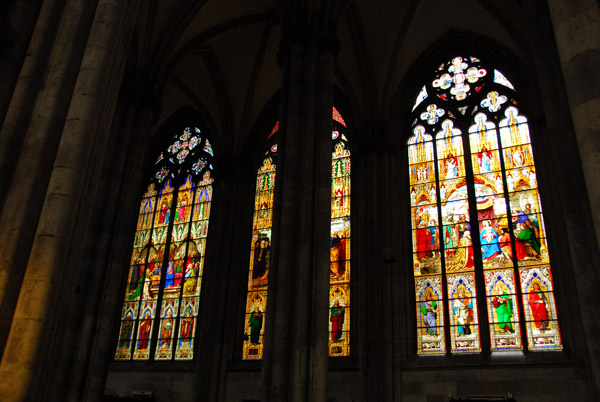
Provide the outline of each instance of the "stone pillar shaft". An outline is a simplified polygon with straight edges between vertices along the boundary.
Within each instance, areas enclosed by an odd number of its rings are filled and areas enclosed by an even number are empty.
[[[75,82],[92,20],[94,7],[93,3],[74,1],[45,1],[42,7],[23,67],[9,107],[0,137],[0,185],[10,190],[1,196],[0,241],[0,348],[4,347],[39,217],[60,137]]]
[[[78,234],[85,230],[89,214],[82,202],[84,194],[93,200],[97,169],[92,160],[101,153],[106,141],[103,131],[109,128],[121,79],[125,52],[134,22],[132,15],[139,1],[113,0],[99,0],[59,144],[27,265],[0,369],[0,377],[12,379],[0,384],[0,393],[6,401],[41,400],[53,380],[61,377],[51,369],[62,364],[56,358],[70,359],[56,347],[65,331],[78,330],[61,321],[73,307],[67,303],[74,290],[68,286],[82,267],[77,266],[77,259],[82,247]]]
[[[580,0],[565,2],[557,0],[548,0],[558,50],[567,90],[569,103],[585,176],[596,233],[600,233],[600,113],[600,80],[597,75],[597,70],[600,63],[600,32],[598,28],[600,24],[600,8],[596,0]]]
[[[99,400],[104,391],[109,363],[113,361],[116,341],[113,332],[114,314],[122,306],[122,272],[123,260],[118,257],[129,253],[131,230],[103,230],[99,236],[88,236],[86,240],[88,247],[93,246],[103,250],[111,250],[104,255],[86,255],[81,264],[88,269],[90,275],[80,276],[79,283],[82,289],[77,302],[83,305],[83,316],[87,317],[77,331],[72,331],[70,339],[64,340],[62,344],[73,345],[73,358],[64,370],[64,376],[68,376],[68,390],[61,400],[71,402]],[[115,211],[120,211],[120,215],[136,217],[138,212],[137,203],[127,208],[124,200],[135,198],[137,201],[139,189],[130,183],[139,182],[139,173],[142,169],[148,145],[142,134],[150,132],[155,114],[155,109],[139,100],[121,99],[117,107],[127,111],[122,118],[116,117],[114,122],[106,152],[115,156],[104,162],[104,169],[109,171],[103,176],[97,192],[99,196],[104,193],[103,208],[95,211],[103,222],[115,224]]]
[[[263,367],[265,391],[262,400],[271,402],[280,401],[326,401],[326,393],[328,358],[328,326],[329,250],[331,179],[333,80],[334,51],[323,47],[316,41],[299,39],[288,44],[284,43],[283,79],[280,124],[279,151],[274,223],[272,272],[267,310],[266,346]]]
[[[597,0],[575,0],[566,2],[558,0],[548,0],[548,4],[567,92],[568,100],[586,184],[596,236],[596,240],[600,242],[600,80],[597,74],[600,63],[600,10]],[[600,397],[600,343],[597,339],[597,334],[600,329],[600,320],[596,312],[598,302],[597,281],[593,281],[594,271],[593,262],[591,266],[575,266],[575,270],[579,277],[577,283],[581,305],[585,334],[591,371],[590,377],[594,383],[596,398]]]

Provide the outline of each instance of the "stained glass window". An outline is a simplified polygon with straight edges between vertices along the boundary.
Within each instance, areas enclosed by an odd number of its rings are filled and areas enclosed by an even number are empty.
[[[333,112],[334,123],[332,134],[333,145],[332,162],[331,215],[330,264],[330,285],[329,308],[330,312],[329,337],[329,355],[334,357],[350,355],[350,335],[349,331],[350,321],[350,214],[350,149],[348,139],[346,135],[346,125],[340,113],[334,107]]]
[[[276,134],[279,128],[278,121],[274,126],[268,138],[271,142],[256,176],[256,187],[254,207],[253,228],[251,243],[247,298],[245,320],[245,338],[243,346],[243,359],[261,359],[263,354],[263,344],[264,316],[266,312],[271,249],[271,236],[273,213],[273,204],[276,175],[277,153]]]
[[[519,108],[519,96],[512,83],[498,70],[491,68],[475,57],[457,56],[439,67],[417,96],[413,110],[414,122],[408,143],[413,253],[413,270],[415,285],[418,354],[471,353],[481,352],[481,336],[489,336],[491,351],[530,350],[562,350],[562,344],[557,315],[548,246],[536,170],[527,119]]]
[[[212,197],[212,164],[213,150],[209,141],[199,128],[186,128],[173,137],[173,141],[157,157],[150,182],[141,202],[121,317],[119,338],[115,355],[115,360],[191,360],[194,355],[194,336],[198,321],[199,300],[204,264],[204,257]]]

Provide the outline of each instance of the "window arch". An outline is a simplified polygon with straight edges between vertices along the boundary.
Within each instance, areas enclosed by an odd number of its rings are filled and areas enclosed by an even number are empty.
[[[210,141],[198,127],[188,127],[173,136],[169,146],[162,150],[157,157],[147,189],[141,201],[122,310],[119,337],[115,354],[115,360],[191,360],[194,355],[194,338],[197,321],[205,251],[213,189],[211,176],[213,153]]]
[[[413,107],[412,133],[408,141],[414,278],[415,282],[418,354],[471,353],[482,351],[481,336],[489,337],[491,351],[524,350],[562,350],[562,344],[555,305],[550,259],[536,172],[527,119],[520,108],[518,93],[512,83],[498,70],[471,56],[457,56],[440,65],[418,94]]]

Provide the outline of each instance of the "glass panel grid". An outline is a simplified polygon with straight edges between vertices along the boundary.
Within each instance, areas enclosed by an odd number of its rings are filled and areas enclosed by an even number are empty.
[[[351,220],[350,198],[351,188],[351,155],[345,135],[334,132],[332,136],[334,140],[332,158],[331,222],[330,227],[331,234],[330,241],[330,284],[329,309],[329,356],[335,357],[350,356],[350,292]]]
[[[264,316],[267,305],[268,280],[270,265],[271,232],[272,222],[273,199],[275,184],[276,165],[274,161],[276,154],[272,153],[265,158],[261,167],[257,173],[253,227],[251,246],[245,320],[244,337],[242,355],[243,359],[262,359],[263,347]],[[272,149],[276,149],[275,145]]]

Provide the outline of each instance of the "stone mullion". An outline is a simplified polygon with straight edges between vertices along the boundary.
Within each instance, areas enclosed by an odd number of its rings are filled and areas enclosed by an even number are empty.
[[[56,350],[55,343],[61,332],[68,329],[61,326],[59,314],[69,314],[68,305],[56,302],[64,299],[73,290],[67,286],[75,274],[76,258],[67,259],[68,254],[79,255],[83,246],[76,237],[87,227],[90,213],[82,202],[82,196],[88,192],[94,193],[96,177],[89,177],[99,173],[91,161],[101,154],[106,143],[104,131],[109,129],[110,121],[107,117],[113,114],[121,78],[125,51],[131,37],[136,7],[140,3],[121,0],[101,0],[98,5],[83,58],[54,164],[27,266],[6,347],[7,351],[0,366],[0,376],[16,380],[2,384],[0,391],[6,400],[41,399],[54,377],[49,369],[57,364],[56,358],[62,354]],[[43,377],[46,381],[37,381]]]

